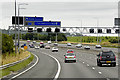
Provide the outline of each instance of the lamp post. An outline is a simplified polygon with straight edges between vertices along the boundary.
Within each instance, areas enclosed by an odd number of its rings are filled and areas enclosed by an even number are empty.
[[[97,18],[96,17],[97,21],[97,28],[99,25],[99,19]],[[98,43],[98,30],[97,32],[97,45]]]
[[[17,46],[16,35],[16,0],[15,1],[15,53],[17,53]]]
[[[18,54],[19,52],[19,47],[20,49],[19,44],[20,37],[19,34],[20,30],[19,23],[19,19],[20,9],[27,9],[25,8],[20,8],[20,5],[29,5],[25,3],[20,3],[22,4],[18,4]]]
[[[99,24],[99,18],[98,17],[94,17],[95,20],[96,18],[96,25],[98,28]],[[98,44],[98,29],[97,31],[97,46]]]
[[[56,44],[57,42],[57,31],[56,33]]]
[[[81,21],[81,45],[82,43],[82,19]]]

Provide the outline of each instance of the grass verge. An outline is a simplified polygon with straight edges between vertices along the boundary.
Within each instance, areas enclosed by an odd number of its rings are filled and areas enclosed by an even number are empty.
[[[1,73],[0,77],[1,79],[4,75],[5,76],[11,73],[12,72],[16,72],[24,68],[34,59],[34,55],[32,54],[31,53],[31,57],[30,57],[26,60],[25,60],[22,62],[8,68],[1,70],[0,71],[0,75]]]
[[[10,52],[12,53],[6,53],[1,55],[2,57],[2,63],[1,61],[2,65],[1,63],[0,66],[3,65],[15,62],[23,59],[29,56],[31,54],[27,51],[22,49],[21,48],[20,53]]]

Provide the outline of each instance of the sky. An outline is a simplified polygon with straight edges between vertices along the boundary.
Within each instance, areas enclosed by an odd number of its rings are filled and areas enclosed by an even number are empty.
[[[114,26],[114,18],[118,17],[118,1],[120,0],[17,0],[17,4],[25,2],[29,5],[21,5],[21,8],[27,8],[25,9],[20,9],[20,15],[23,16],[33,16],[44,17],[44,21],[50,21],[48,20],[55,21],[61,21],[61,26],[64,27],[72,27],[89,26],[106,26],[104,27],[110,26]],[[0,28],[4,29],[8,29],[9,28],[7,27],[12,25],[12,16],[14,16],[14,0],[0,0]],[[97,23],[98,20],[98,25]]]

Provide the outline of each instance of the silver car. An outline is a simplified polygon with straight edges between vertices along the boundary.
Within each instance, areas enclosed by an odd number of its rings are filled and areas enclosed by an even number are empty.
[[[101,48],[101,45],[96,45],[95,47],[97,48]]]
[[[54,51],[58,52],[58,48],[57,47],[53,47],[52,50],[52,52],[56,52]]]
[[[71,43],[67,43],[67,46],[71,46],[72,44]]]
[[[73,61],[76,62],[76,57],[75,53],[67,53],[64,55],[65,59],[65,63],[69,61]]]
[[[82,46],[82,44],[77,44],[76,46],[77,48],[81,48]]]

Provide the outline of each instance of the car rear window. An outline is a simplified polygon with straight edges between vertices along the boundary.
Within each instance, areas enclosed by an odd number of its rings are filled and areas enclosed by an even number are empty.
[[[75,56],[75,54],[71,53],[65,55],[69,56]]]
[[[110,52],[104,52],[103,51],[102,56],[115,56],[113,52],[112,51]]]

